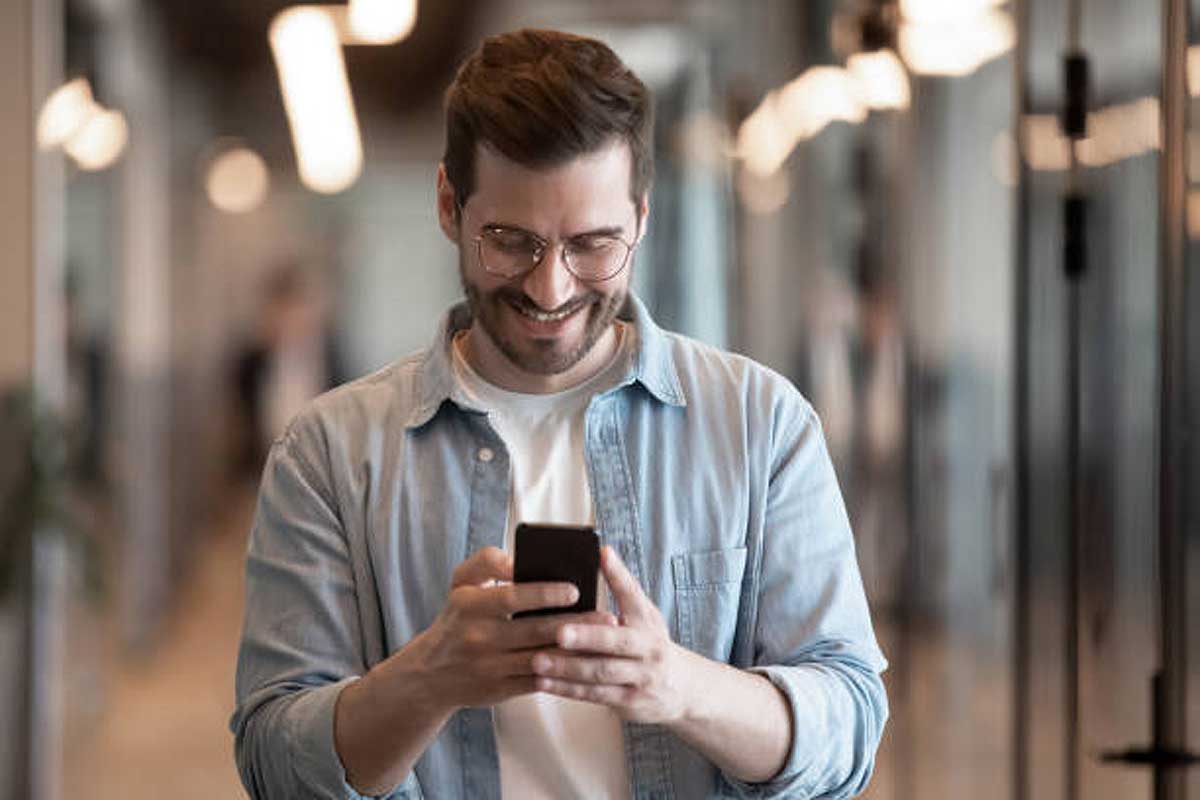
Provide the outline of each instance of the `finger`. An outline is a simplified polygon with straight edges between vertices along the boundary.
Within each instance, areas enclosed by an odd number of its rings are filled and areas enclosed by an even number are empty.
[[[504,617],[518,612],[546,608],[570,607],[578,600],[579,592],[573,584],[565,582],[534,582],[518,584],[507,584],[482,588],[458,590],[462,593],[462,608],[469,613]]]
[[[565,625],[579,625],[615,628],[617,622],[614,616],[606,612],[588,612],[581,614],[562,614],[549,617],[525,618],[503,623],[502,646],[510,650],[541,647],[554,644],[558,641],[559,631]]]
[[[643,663],[629,659],[613,658],[582,657],[577,655],[558,655],[542,652],[532,658],[532,669],[540,676],[573,682],[617,686],[639,686],[645,683],[646,669]]]
[[[601,569],[613,596],[620,608],[623,617],[630,619],[639,619],[646,615],[647,606],[653,607],[636,580],[612,547],[605,545],[601,551]]]
[[[565,650],[619,656],[629,658],[643,658],[649,653],[647,638],[642,631],[633,627],[618,627],[572,623],[561,627],[558,633],[557,644]]]
[[[494,657],[488,667],[483,671],[487,674],[500,678],[527,677],[537,675],[533,662],[539,651],[529,650],[525,651],[504,653]]]
[[[537,691],[537,677],[530,675],[502,679],[495,687],[488,690],[485,697],[481,697],[479,702],[473,704],[477,707],[491,706],[497,703],[516,697],[531,694]]]
[[[544,677],[538,677],[535,682],[536,690],[561,697],[600,704],[618,709],[630,707],[636,695],[637,689],[630,687],[579,683]]]
[[[496,547],[485,547],[473,554],[458,565],[453,574],[452,587],[467,586],[476,586],[493,581],[512,581],[513,557]]]

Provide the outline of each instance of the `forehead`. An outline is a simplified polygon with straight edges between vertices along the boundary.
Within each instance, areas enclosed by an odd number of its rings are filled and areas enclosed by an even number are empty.
[[[564,163],[547,167],[530,167],[517,163],[484,144],[477,145],[475,164],[475,189],[468,201],[473,214],[483,222],[511,224],[554,235],[592,227],[631,224],[634,219],[633,203],[630,198],[631,156],[628,144],[621,140],[615,140],[603,148],[574,158]]]

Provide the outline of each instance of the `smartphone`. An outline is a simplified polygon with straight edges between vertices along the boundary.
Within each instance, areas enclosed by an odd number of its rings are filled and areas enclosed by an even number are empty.
[[[545,608],[515,613],[513,618],[569,613],[591,612],[596,609],[598,576],[600,560],[599,538],[592,527],[545,524],[519,523],[515,532],[514,582],[570,582],[579,589],[579,599],[573,606]]]

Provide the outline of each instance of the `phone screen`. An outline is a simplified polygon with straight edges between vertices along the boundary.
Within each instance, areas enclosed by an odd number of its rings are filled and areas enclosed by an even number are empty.
[[[599,538],[592,527],[522,523],[517,526],[515,534],[514,582],[564,581],[574,584],[579,589],[579,599],[572,607],[554,607],[516,613],[513,618],[532,616],[595,611],[597,599],[597,583],[600,557]]]

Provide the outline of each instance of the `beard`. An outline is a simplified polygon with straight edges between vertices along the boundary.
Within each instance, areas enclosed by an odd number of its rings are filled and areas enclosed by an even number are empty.
[[[626,300],[627,290],[623,289],[610,294],[592,290],[575,297],[557,309],[541,309],[519,289],[506,285],[487,292],[470,281],[460,264],[460,277],[472,317],[506,358],[514,365],[527,373],[541,375],[558,375],[574,367],[590,352],[616,319]],[[564,341],[557,337],[536,338],[506,333],[505,316],[519,313],[516,309],[536,310],[540,312],[569,310],[573,313],[586,315],[582,333],[573,341]]]

